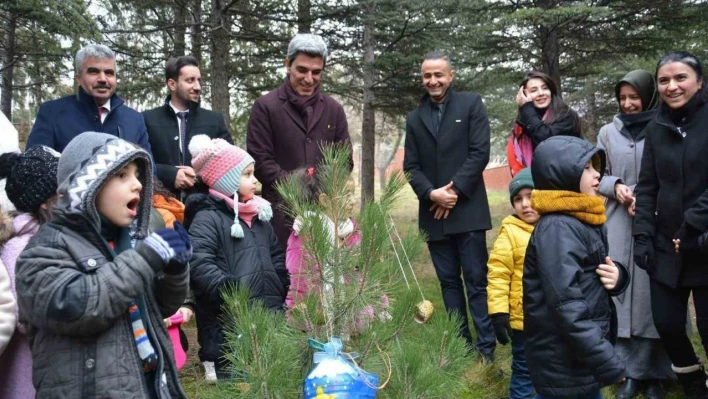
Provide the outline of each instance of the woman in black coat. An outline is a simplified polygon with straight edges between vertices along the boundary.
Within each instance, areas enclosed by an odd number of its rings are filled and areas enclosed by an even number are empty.
[[[693,294],[698,326],[704,348],[708,347],[708,258],[699,249],[699,236],[708,230],[708,163],[705,158],[708,147],[708,98],[701,64],[691,53],[675,52],[664,56],[658,63],[656,73],[658,90],[663,101],[656,119],[647,126],[645,144],[638,184],[636,188],[636,212],[634,232],[635,246],[634,258],[637,265],[648,272],[650,279],[651,301],[654,323],[684,390],[685,398],[708,398],[705,373],[686,334],[686,316],[689,296]]]
[[[577,114],[564,103],[553,80],[543,72],[537,71],[530,71],[525,76],[521,83],[515,100],[519,106],[517,119],[513,127],[511,141],[506,149],[513,176],[521,169],[531,165],[531,154],[538,144],[551,137],[561,135],[580,137],[581,130]]]

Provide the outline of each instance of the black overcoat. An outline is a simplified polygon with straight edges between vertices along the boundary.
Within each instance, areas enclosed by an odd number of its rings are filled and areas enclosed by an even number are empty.
[[[655,120],[647,125],[645,143],[639,179],[636,189],[636,211],[634,235],[646,235],[653,238],[655,251],[655,267],[648,271],[651,278],[672,287],[683,286],[708,286],[708,257],[699,251],[684,251],[679,254],[675,252],[672,239],[684,221],[695,229],[702,232],[708,231],[708,165],[706,154],[708,147],[708,104],[687,104],[692,110],[679,118],[671,117],[669,108],[662,104]],[[700,100],[695,97],[692,102]]]
[[[168,97],[163,106],[143,112],[150,145],[153,150],[153,156],[156,166],[156,175],[161,182],[177,196],[180,190],[175,190],[175,178],[178,170],[176,166],[181,165],[191,166],[191,154],[187,151],[184,164],[180,162],[179,133],[177,118],[174,111],[170,106]],[[204,134],[212,138],[221,138],[232,144],[234,143],[221,113],[201,108],[198,103],[191,102],[187,122],[187,147],[192,137],[196,135]],[[204,186],[202,190],[189,190],[192,191],[206,191]]]
[[[450,88],[449,99],[445,105],[439,133],[434,135],[430,97],[425,95],[420,106],[407,115],[404,168],[410,176],[410,183],[419,200],[419,227],[426,232],[429,241],[441,240],[447,235],[473,231],[482,231],[491,229],[491,219],[483,177],[483,172],[489,160],[490,144],[490,127],[481,96],[475,93],[455,92]],[[434,220],[434,213],[429,210],[432,204],[429,195],[432,190],[447,185],[450,181],[454,182],[454,187],[458,193],[458,201],[446,219]]]

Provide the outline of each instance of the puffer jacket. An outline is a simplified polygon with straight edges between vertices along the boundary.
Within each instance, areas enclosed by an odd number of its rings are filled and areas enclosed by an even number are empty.
[[[224,342],[223,332],[221,324],[222,313],[221,308],[222,303],[221,290],[230,285],[246,287],[250,290],[250,299],[255,300],[262,300],[266,307],[273,310],[282,310],[289,285],[289,276],[285,266],[285,255],[270,223],[254,217],[250,228],[243,220],[238,219],[245,234],[243,238],[235,238],[230,235],[231,227],[234,222],[234,212],[224,201],[205,194],[194,194],[189,197],[184,218],[192,221],[188,228],[193,245],[193,256],[191,262],[191,284],[196,300],[196,316],[200,349],[199,354],[201,361],[215,361],[221,356],[220,349]]]
[[[134,249],[126,250],[115,256],[100,234],[100,218],[95,205],[97,195],[104,183],[122,167],[133,161],[140,165],[141,198],[150,198],[152,169],[149,155],[134,145],[106,134],[86,133],[79,136],[67,146],[59,162],[58,175],[60,199],[54,209],[52,221],[41,226],[19,257],[16,272],[20,322],[27,326],[33,361],[33,383],[37,391],[37,398],[187,398],[181,388],[170,339],[162,320],[177,311],[187,294],[189,273],[187,265],[165,264],[158,254],[141,241],[147,234],[151,201],[140,201],[131,234],[137,242]],[[128,309],[139,297],[144,300],[146,311],[141,317],[158,359],[154,382],[154,394],[150,394],[135,340]]]
[[[507,217],[503,220],[499,233],[489,257],[488,265],[488,284],[487,288],[488,300],[488,314],[505,313],[510,314],[510,324],[512,329],[523,331],[523,310],[522,279],[526,249],[534,226],[527,223],[513,215]]]
[[[626,267],[616,262],[621,275],[614,290],[606,291],[596,272],[598,265],[604,263],[608,252],[607,236],[604,225],[596,226],[586,224],[574,217],[560,213],[545,213],[537,222],[528,245],[524,264],[523,289],[524,330],[526,339],[524,348],[533,385],[537,393],[548,396],[568,397],[596,392],[603,386],[617,382],[625,376],[625,365],[613,348],[617,333],[616,311],[610,295],[620,295],[628,286],[629,276]],[[579,138],[558,136],[542,142],[536,150],[532,167],[533,180],[537,190],[562,189],[578,192],[579,182],[586,164],[600,149]]]

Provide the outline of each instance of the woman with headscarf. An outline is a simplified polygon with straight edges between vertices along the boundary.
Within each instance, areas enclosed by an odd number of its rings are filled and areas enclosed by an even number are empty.
[[[642,388],[646,398],[655,399],[664,397],[660,381],[673,377],[671,363],[663,347],[653,322],[650,301],[649,278],[646,272],[633,263],[633,246],[634,190],[639,177],[646,127],[656,116],[659,101],[654,76],[644,70],[636,70],[626,74],[615,86],[615,94],[620,110],[611,123],[602,127],[598,135],[598,145],[606,152],[607,170],[600,183],[599,192],[607,198],[606,208],[609,249],[610,257],[626,265],[632,277],[629,287],[623,294],[614,298],[618,316],[618,341],[616,347],[618,355],[626,362],[627,380],[616,387],[616,399],[630,399],[636,397]]]

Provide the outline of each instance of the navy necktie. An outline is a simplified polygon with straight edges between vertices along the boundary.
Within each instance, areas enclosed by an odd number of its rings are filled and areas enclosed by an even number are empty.
[[[187,139],[186,135],[187,129],[187,122],[188,112],[184,111],[178,112],[176,114],[180,121],[179,127],[180,141],[180,160],[182,165],[186,164],[185,163],[187,147]]]

